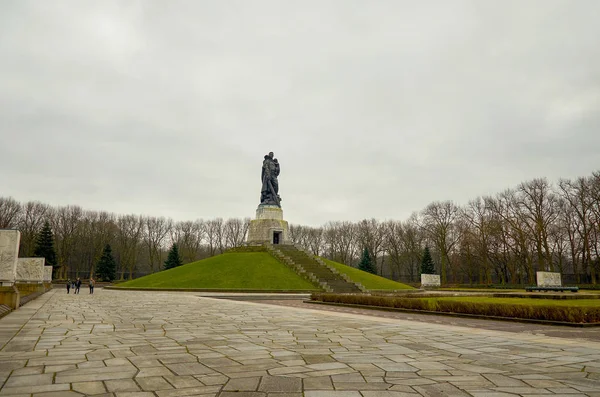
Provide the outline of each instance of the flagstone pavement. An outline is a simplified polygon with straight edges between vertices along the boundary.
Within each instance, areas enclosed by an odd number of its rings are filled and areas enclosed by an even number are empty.
[[[62,290],[53,290],[0,320],[0,395],[47,396],[90,395],[117,396],[221,396],[338,397],[466,396],[485,397],[557,395],[562,396],[600,396],[600,343],[566,338],[558,338],[364,316],[207,298],[190,293],[168,293],[97,290],[95,294],[68,295]]]

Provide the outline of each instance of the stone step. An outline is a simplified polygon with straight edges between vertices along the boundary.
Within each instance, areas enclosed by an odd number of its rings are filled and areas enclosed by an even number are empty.
[[[354,284],[347,281],[340,275],[334,272],[328,267],[319,262],[313,257],[292,245],[275,245],[271,247],[278,251],[281,255],[275,255],[288,264],[292,263],[301,267],[307,273],[311,274],[318,279],[319,283],[323,283],[334,292],[360,292],[360,289]]]

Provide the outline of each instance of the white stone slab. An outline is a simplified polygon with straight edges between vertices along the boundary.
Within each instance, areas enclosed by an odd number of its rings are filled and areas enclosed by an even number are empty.
[[[9,286],[15,284],[18,255],[20,240],[20,232],[16,230],[2,229],[4,230],[0,230],[0,282],[2,285]]]
[[[44,272],[45,258],[18,258],[16,279],[18,282],[41,283],[44,281]]]
[[[428,274],[421,274],[421,287],[439,287],[441,286],[441,282],[440,275]]]
[[[537,287],[558,287],[562,286],[561,275],[560,273],[552,272],[536,272],[537,282]]]

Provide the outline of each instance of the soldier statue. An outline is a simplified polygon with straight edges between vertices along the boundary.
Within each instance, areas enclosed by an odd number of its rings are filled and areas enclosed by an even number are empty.
[[[261,175],[262,184],[261,193],[261,205],[276,205],[280,207],[281,198],[278,194],[279,187],[277,178],[278,178],[280,171],[280,166],[277,159],[274,156],[273,152],[268,153],[270,154],[264,156]]]

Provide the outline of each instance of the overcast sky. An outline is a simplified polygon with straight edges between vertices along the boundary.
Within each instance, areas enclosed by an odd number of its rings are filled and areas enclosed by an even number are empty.
[[[331,220],[403,219],[435,200],[452,200],[461,205],[478,196],[496,193],[530,179],[587,176],[600,166],[600,1],[347,1],[170,1],[43,1],[3,0],[0,6],[0,196],[11,196],[20,201],[37,200],[55,205],[76,204],[88,209],[171,217],[180,220],[253,216],[260,197],[260,170],[264,154],[273,151],[281,164],[280,189],[285,218],[292,223],[319,225]]]

